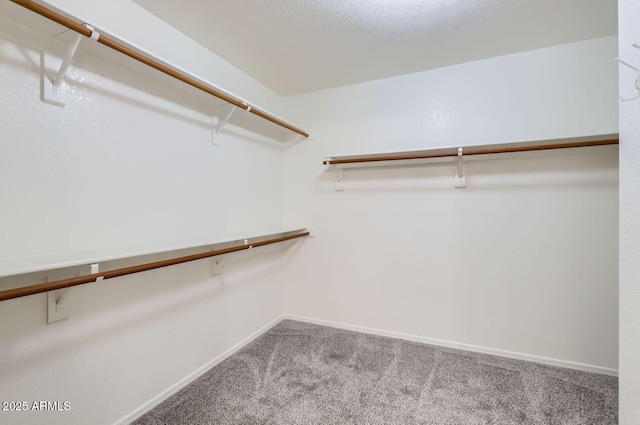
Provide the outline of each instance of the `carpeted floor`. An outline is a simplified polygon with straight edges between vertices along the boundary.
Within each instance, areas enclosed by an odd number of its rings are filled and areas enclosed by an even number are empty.
[[[267,424],[272,425],[306,424],[427,425],[521,425],[606,425],[617,424],[617,378],[475,353],[426,345],[293,321],[285,320],[135,422],[139,425]]]

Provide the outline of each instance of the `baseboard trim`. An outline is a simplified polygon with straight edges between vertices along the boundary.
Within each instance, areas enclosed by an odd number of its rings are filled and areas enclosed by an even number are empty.
[[[450,348],[460,349],[474,352],[527,361],[576,370],[613,376],[618,376],[618,370],[609,368],[557,359],[515,352],[469,344],[431,338],[359,326],[295,315],[284,315],[281,320],[287,319],[354,331],[375,335],[395,338],[432,345]]]
[[[207,363],[176,383],[171,386],[118,421],[113,425],[120,425],[129,424],[136,420],[191,383],[221,362],[238,351],[281,321],[284,318],[281,316],[267,324]]]
[[[292,320],[374,335],[396,338],[414,342],[487,354],[508,358],[534,362],[554,366],[613,376],[618,376],[618,370],[614,369],[539,356],[456,342],[366,327],[302,316],[285,314],[267,324],[207,363],[189,375],[168,388],[118,421],[113,425],[122,425],[131,423],[194,381],[216,365],[235,353],[283,320]]]

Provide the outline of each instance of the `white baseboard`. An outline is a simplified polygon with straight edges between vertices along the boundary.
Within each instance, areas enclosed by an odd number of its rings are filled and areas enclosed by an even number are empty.
[[[194,381],[208,371],[267,331],[281,321],[283,316],[272,321],[247,337],[224,352],[196,370],[192,373],[168,388],[124,417],[117,421],[114,425],[122,425],[131,423],[176,393]]]
[[[290,315],[285,314],[267,324],[172,386],[168,388],[118,421],[113,425],[122,425],[131,423],[194,381],[215,366],[245,346],[283,320],[287,319],[369,334],[395,338],[437,346],[452,348],[509,358],[545,364],[560,367],[613,376],[618,376],[618,370],[614,369],[550,358],[514,352],[492,348],[413,335],[329,321],[302,316]]]
[[[284,315],[281,320],[288,319],[359,332],[375,335],[395,338],[437,346],[464,350],[503,357],[539,363],[554,366],[607,375],[614,376],[618,376],[618,370],[609,368],[557,359],[515,352],[480,346],[425,337],[352,325],[294,315]]]

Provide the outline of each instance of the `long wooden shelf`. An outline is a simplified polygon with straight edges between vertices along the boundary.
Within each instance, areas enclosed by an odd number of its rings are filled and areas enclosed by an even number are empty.
[[[326,165],[343,166],[372,163],[371,165],[382,163],[392,163],[405,161],[428,160],[447,158],[455,159],[461,155],[464,157],[497,154],[576,148],[592,147],[596,146],[615,145],[619,143],[618,134],[602,135],[578,138],[515,143],[509,144],[498,144],[464,147],[460,148],[454,147],[438,148],[416,151],[383,153],[363,155],[337,156],[327,157],[322,163]]]
[[[186,255],[178,256],[163,260],[145,263],[132,266],[65,279],[44,283],[26,286],[0,291],[0,301],[12,299],[56,290],[131,274],[203,259],[287,241],[310,236],[309,232],[301,229],[278,233],[289,233],[282,236],[264,240],[248,241],[259,237],[254,234],[250,237],[220,240],[211,242],[206,245],[219,244],[225,242],[232,242],[243,239],[247,242],[241,245]],[[64,267],[74,265],[96,263],[107,260],[93,258],[91,259],[77,260],[64,263]],[[59,268],[62,264],[52,264],[36,266],[36,270],[44,270],[48,268]],[[105,257],[111,260],[120,258],[128,258],[140,255],[139,253]],[[197,248],[202,246],[190,246],[177,249]],[[152,253],[167,252],[157,250]]]
[[[269,236],[300,232],[304,230],[304,226],[276,226],[260,229],[254,229],[250,231],[219,234],[186,239],[161,242],[153,241],[121,246],[113,246],[77,251],[57,252],[49,255],[22,257],[4,258],[0,259],[0,278],[44,271],[124,259],[155,254],[160,254],[191,249],[202,249],[230,242],[269,237]]]
[[[154,56],[140,48],[124,42],[113,36],[108,36],[104,34],[99,34],[95,41],[137,61],[195,88],[220,99],[232,105],[305,138],[310,138],[309,133],[278,116],[246,101],[240,97],[190,74],[176,66]],[[77,18],[63,15],[43,5],[30,0],[11,0],[12,2],[78,33],[88,38],[94,36],[94,31],[78,22]]]

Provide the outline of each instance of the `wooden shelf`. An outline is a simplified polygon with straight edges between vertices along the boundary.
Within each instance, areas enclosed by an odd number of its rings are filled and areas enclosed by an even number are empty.
[[[107,257],[65,261],[46,265],[40,264],[29,269],[21,269],[32,271],[83,264],[90,264],[90,273],[74,277],[12,288],[0,291],[0,301],[8,300],[72,287],[89,283],[100,282],[104,280],[185,263],[219,256],[236,252],[311,236],[310,232],[296,230],[290,233],[287,229],[281,229],[277,232],[283,235],[265,239],[266,233],[257,234],[253,233],[249,236],[218,239],[212,240],[203,245],[182,247],[182,245],[175,246],[169,249],[176,254],[167,259],[143,262],[138,264],[105,271],[99,271],[98,261],[113,260],[119,258],[137,257],[145,254],[138,252],[112,255]],[[58,314],[51,311],[59,312],[62,301],[62,297],[49,306],[49,321],[55,321],[62,320],[67,317],[54,317]],[[183,252],[178,255],[179,250],[204,247],[209,248],[201,252],[187,254]],[[226,242],[235,242],[233,246],[214,249],[213,246]],[[149,255],[167,251],[155,249]],[[272,235],[274,231],[270,230],[267,235]],[[237,245],[240,240],[243,244]]]
[[[85,265],[148,255],[166,253],[191,249],[203,249],[222,244],[237,241],[247,240],[302,231],[305,227],[281,226],[250,231],[199,237],[186,240],[170,241],[164,244],[160,244],[156,241],[152,243],[143,243],[134,245],[106,247],[81,251],[63,252],[40,256],[26,257],[6,258],[0,259],[0,277],[4,277],[64,268]]]
[[[619,144],[618,134],[608,134],[586,137],[523,142],[504,144],[481,145],[461,147],[443,147],[412,151],[392,152],[358,155],[336,156],[327,157],[322,164],[342,167],[357,166],[376,166],[393,165],[405,163],[433,162],[438,161],[450,161],[461,156],[465,158],[487,155],[548,150],[591,147],[595,146],[614,145]]]
[[[99,44],[160,72],[201,92],[216,97],[225,103],[243,111],[250,115],[258,118],[262,121],[272,124],[285,131],[286,136],[284,141],[289,141],[309,138],[311,134],[277,115],[247,101],[241,97],[203,79],[164,59],[155,56],[141,47],[126,41],[114,35],[96,30],[86,24],[82,24],[80,19],[60,13],[56,10],[31,0],[10,0],[13,2],[47,19],[73,31],[78,35],[78,42],[85,37],[94,40],[95,44]],[[51,95],[49,91],[43,90],[43,100],[63,104],[64,96],[57,94]],[[68,65],[75,53],[76,44],[74,49],[68,51],[68,55],[62,63]],[[64,66],[59,69],[64,77]]]
[[[344,169],[348,168],[371,167],[382,167],[438,163],[447,162],[455,162],[457,167],[455,188],[466,188],[466,179],[464,171],[464,161],[470,160],[491,159],[503,154],[520,154],[556,150],[616,145],[619,143],[618,134],[606,134],[586,137],[523,142],[503,144],[480,145],[461,147],[443,147],[412,151],[378,153],[361,155],[333,156],[325,158],[322,164],[332,166],[336,175],[336,191],[344,191]]]

